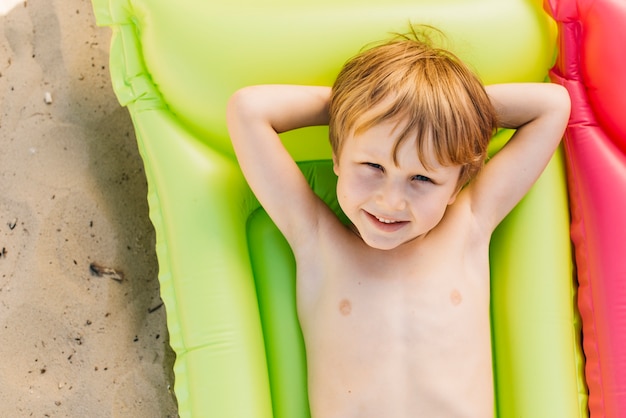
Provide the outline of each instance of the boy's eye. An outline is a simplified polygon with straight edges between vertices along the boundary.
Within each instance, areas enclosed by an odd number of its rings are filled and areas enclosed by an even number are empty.
[[[412,179],[419,182],[427,182],[432,183],[432,179],[431,179],[428,177],[421,175],[415,175]]]
[[[377,170],[384,171],[384,168],[379,164],[368,162],[364,164],[365,165],[372,168]]]

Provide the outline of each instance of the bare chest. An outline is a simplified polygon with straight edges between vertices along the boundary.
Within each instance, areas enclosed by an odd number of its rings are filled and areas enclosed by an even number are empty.
[[[302,301],[301,306],[308,307],[300,312],[304,332],[322,343],[329,337],[344,348],[354,347],[351,356],[361,353],[365,356],[381,356],[387,353],[410,356],[417,351],[435,351],[440,353],[453,352],[481,328],[489,328],[489,272],[468,271],[463,265],[451,261],[434,269],[431,263],[408,267],[405,274],[379,272],[375,267],[363,269],[363,265],[356,269],[357,275],[326,278],[314,301]],[[299,295],[305,300],[307,295]]]
[[[462,261],[438,259],[431,256],[398,266],[383,268],[372,259],[351,265],[344,258],[340,268],[328,268],[330,276],[325,277],[314,301],[300,293],[300,318],[306,343],[309,367],[311,403],[333,404],[332,410],[342,410],[348,406],[360,405],[372,414],[361,411],[357,416],[374,416],[383,409],[397,408],[396,417],[411,416],[416,412],[441,414],[442,410],[430,410],[433,406],[449,408],[450,416],[462,416],[453,411],[460,404],[465,403],[464,410],[471,411],[466,402],[482,404],[475,408],[483,413],[492,399],[489,306],[489,267],[466,266]],[[487,393],[481,396],[474,393],[476,383]],[[351,416],[345,409],[342,416]],[[474,400],[467,398],[470,392]]]

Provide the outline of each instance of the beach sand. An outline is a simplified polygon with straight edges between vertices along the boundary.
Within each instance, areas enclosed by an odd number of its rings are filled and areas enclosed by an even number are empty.
[[[158,269],[154,246],[154,231],[148,217],[146,181],[128,112],[118,104],[111,87],[108,64],[110,29],[96,27],[90,0],[32,0],[19,5],[0,20],[0,417],[177,417],[172,367],[174,356],[168,344],[165,311],[159,296]]]

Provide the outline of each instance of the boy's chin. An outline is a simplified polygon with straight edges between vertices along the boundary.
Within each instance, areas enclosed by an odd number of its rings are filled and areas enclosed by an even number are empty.
[[[384,251],[389,251],[394,250],[402,246],[408,242],[402,241],[387,241],[383,242],[380,240],[370,240],[366,238],[361,237],[365,244],[369,247],[373,249]]]
[[[349,226],[350,230],[356,235],[369,247],[373,249],[384,251],[388,251],[396,249],[400,247],[409,242],[413,241],[416,237],[405,241],[388,239],[388,240],[372,238],[366,235],[364,236],[354,224],[350,223]]]

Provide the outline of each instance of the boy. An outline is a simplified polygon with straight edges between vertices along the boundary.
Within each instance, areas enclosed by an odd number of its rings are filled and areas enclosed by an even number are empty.
[[[297,265],[297,293],[298,313],[306,345],[311,413],[314,418],[492,417],[494,408],[489,309],[489,240],[494,228],[525,194],[544,169],[560,141],[569,117],[569,97],[564,89],[554,84],[512,84],[484,86],[455,56],[417,39],[403,36],[358,54],[344,66],[332,88],[304,86],[253,86],[238,91],[229,102],[227,116],[230,134],[240,165],[253,191],[293,249]],[[339,204],[352,224],[346,227],[312,191],[276,134],[305,126],[329,124]],[[489,138],[497,126],[518,129],[511,141],[483,168]]]

